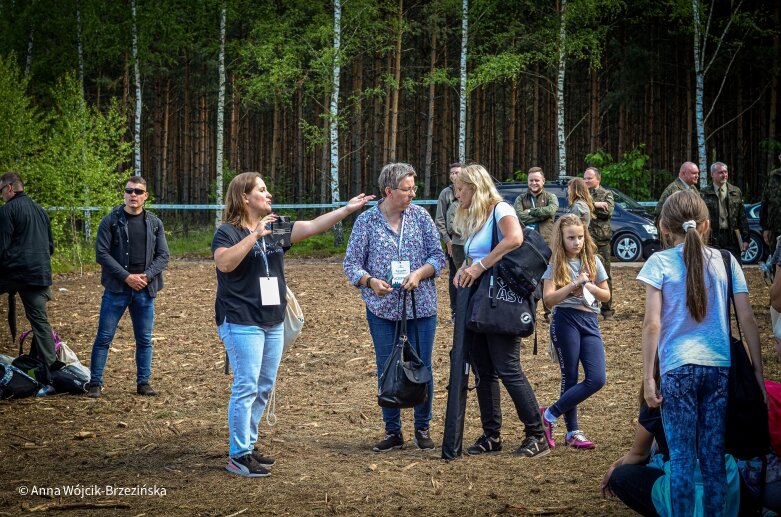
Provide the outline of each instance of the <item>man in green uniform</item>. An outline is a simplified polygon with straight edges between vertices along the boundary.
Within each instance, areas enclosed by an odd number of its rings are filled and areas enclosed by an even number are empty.
[[[760,216],[760,224],[763,229],[763,237],[766,244],[770,246],[770,252],[772,253],[776,245],[777,239],[781,234],[781,167],[769,172],[766,185],[762,194]],[[781,153],[777,157],[781,162]]]
[[[583,178],[591,194],[595,210],[596,217],[592,218],[588,229],[595,243],[602,262],[608,275],[608,283],[611,296],[609,300],[601,304],[601,313],[604,319],[612,319],[614,312],[612,308],[612,277],[610,265],[612,228],[611,221],[615,206],[614,197],[612,191],[601,187],[601,172],[595,167],[589,167],[584,171]]]
[[[710,173],[713,183],[701,190],[701,195],[708,208],[710,220],[710,245],[731,252],[740,263],[741,251],[747,250],[749,243],[749,227],[747,219],[741,189],[727,182],[729,174],[727,165],[721,162],[714,162],[710,168]]]
[[[558,198],[544,189],[545,178],[542,168],[534,167],[529,170],[527,180],[528,188],[527,192],[518,196],[515,201],[514,206],[516,212],[521,223],[538,231],[549,246],[550,244],[555,216],[559,206]]]
[[[655,221],[658,221],[664,201],[673,193],[680,190],[692,189],[697,191],[696,185],[699,178],[699,169],[693,162],[687,161],[682,164],[679,170],[678,178],[666,187],[661,196],[655,208]]]

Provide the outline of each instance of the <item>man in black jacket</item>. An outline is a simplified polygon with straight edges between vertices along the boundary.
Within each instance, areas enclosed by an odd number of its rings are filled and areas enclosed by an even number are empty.
[[[24,305],[26,316],[31,325],[37,348],[37,356],[49,366],[57,360],[51,327],[48,319],[46,304],[51,298],[51,256],[54,250],[54,245],[50,219],[46,212],[25,194],[22,180],[17,172],[7,172],[0,177],[0,190],[4,203],[0,210],[0,292],[18,293]]]
[[[126,309],[129,309],[136,344],[137,394],[151,396],[158,395],[150,384],[152,357],[152,333],[155,297],[163,285],[162,273],[168,263],[169,253],[162,223],[156,216],[144,210],[144,204],[148,196],[146,179],[134,175],[127,181],[124,191],[124,205],[116,207],[101,220],[96,241],[96,260],[102,266],[101,283],[105,288],[101,303],[97,334],[93,346],[90,365],[91,377],[90,386],[87,396],[96,398],[101,396],[104,370],[109,350],[118,324]]]

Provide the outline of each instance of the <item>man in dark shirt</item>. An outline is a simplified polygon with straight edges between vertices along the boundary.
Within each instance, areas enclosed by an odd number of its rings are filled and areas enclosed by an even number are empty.
[[[115,208],[101,220],[96,241],[96,260],[102,266],[101,283],[105,288],[101,304],[97,334],[93,346],[90,365],[91,375],[90,387],[87,396],[96,398],[101,396],[104,370],[109,350],[118,324],[125,310],[129,308],[136,344],[137,394],[151,396],[157,394],[150,384],[152,357],[152,331],[154,316],[154,303],[157,293],[163,286],[162,272],[167,265],[169,253],[162,223],[156,216],[144,210],[144,203],[148,196],[146,180],[139,176],[133,176],[128,181],[124,190],[125,204]]]
[[[17,172],[7,172],[0,177],[0,190],[4,203],[0,210],[0,293],[18,293],[24,305],[26,316],[31,325],[36,346],[36,355],[49,366],[57,360],[51,327],[48,319],[46,304],[51,298],[51,256],[54,250],[54,245],[50,220],[44,209],[34,202],[25,194],[23,182]]]

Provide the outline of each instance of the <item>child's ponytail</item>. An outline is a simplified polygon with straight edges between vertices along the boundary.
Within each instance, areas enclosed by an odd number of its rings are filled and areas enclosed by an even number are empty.
[[[704,319],[707,308],[707,300],[705,282],[704,236],[700,233],[708,218],[708,210],[702,198],[695,192],[688,190],[674,193],[665,202],[660,215],[660,224],[664,232],[684,238],[683,253],[683,259],[686,270],[686,306],[695,321],[700,322]]]

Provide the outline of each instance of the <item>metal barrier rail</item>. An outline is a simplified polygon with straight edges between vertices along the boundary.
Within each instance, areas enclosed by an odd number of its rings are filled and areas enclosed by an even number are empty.
[[[209,204],[150,204],[145,207],[154,210],[220,210],[224,209],[225,205]],[[319,209],[338,208],[347,205],[347,200],[334,203],[296,204],[279,203],[271,205],[276,209]],[[98,207],[47,207],[46,210],[55,211],[71,211],[92,212],[101,211],[102,209]],[[436,205],[439,200],[419,200],[415,199],[412,204],[423,205]],[[377,201],[371,201],[366,204],[372,206],[377,204]]]

